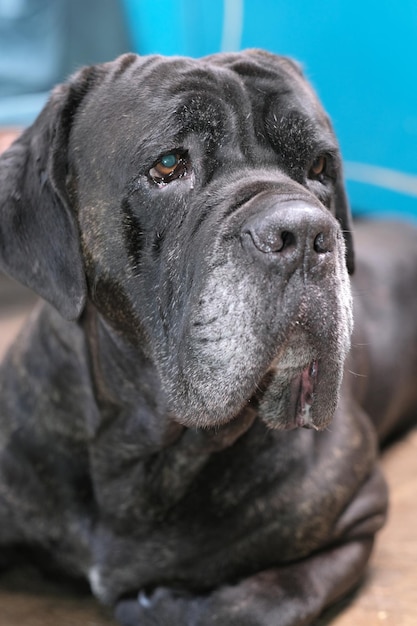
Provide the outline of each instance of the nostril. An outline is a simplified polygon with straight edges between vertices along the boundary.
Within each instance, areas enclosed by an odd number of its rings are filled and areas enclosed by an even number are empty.
[[[282,242],[282,246],[279,251],[281,251],[285,249],[294,248],[296,245],[296,238],[294,234],[292,232],[288,231],[283,231],[281,236]]]
[[[274,227],[270,227],[260,232],[254,230],[248,231],[257,249],[265,253],[275,253],[282,252],[285,250],[293,248],[296,246],[296,238],[294,234],[287,230],[282,230]]]
[[[332,249],[331,238],[321,231],[314,239],[313,247],[315,252],[319,254],[323,254],[331,251]]]

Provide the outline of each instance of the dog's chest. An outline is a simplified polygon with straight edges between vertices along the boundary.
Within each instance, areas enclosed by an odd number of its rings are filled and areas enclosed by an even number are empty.
[[[283,562],[299,557],[318,544],[322,537],[320,502],[316,501],[306,478],[308,462],[300,465],[300,448],[305,448],[305,457],[307,461],[309,442],[312,435],[306,431],[293,438],[294,445],[281,446],[284,433],[267,431],[263,425],[256,423],[253,428],[232,447],[213,454],[185,489],[176,483],[175,470],[180,466],[171,463],[170,467],[159,466],[160,476],[154,472],[148,484],[141,482],[142,488],[127,508],[126,502],[119,502],[125,513],[113,522],[109,519],[101,524],[96,545],[95,564],[111,578],[130,562],[132,580],[141,587],[151,586],[154,581],[204,588],[218,584],[219,580],[229,580],[243,572],[253,572],[272,565],[278,557]],[[307,492],[302,511],[299,506],[301,491]],[[310,507],[309,529],[305,523],[305,507]],[[165,479],[171,473],[171,483]],[[112,585],[117,588],[118,582],[113,580]]]

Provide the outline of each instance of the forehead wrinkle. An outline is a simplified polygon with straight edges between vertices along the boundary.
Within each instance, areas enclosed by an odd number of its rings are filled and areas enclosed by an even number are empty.
[[[228,110],[231,106],[235,111],[245,108],[249,93],[247,86],[241,76],[229,68],[218,66],[200,59],[200,66],[188,69],[178,76],[175,81],[171,86],[169,92],[172,97],[185,96],[183,97],[197,100],[201,99],[207,103],[216,101],[216,106],[220,109],[227,106]]]
[[[166,112],[162,124],[159,116],[157,124],[154,117],[147,118],[146,123],[142,122],[135,150],[136,154],[142,154],[147,156],[147,158],[155,158],[159,157],[162,151],[174,149],[179,147],[174,140],[180,135],[182,128],[174,109]]]
[[[330,151],[337,149],[337,144],[331,126],[327,121],[327,116],[318,101],[312,89],[306,89],[304,83],[297,77],[300,89],[289,89],[284,92],[270,94],[265,104],[264,115],[264,125],[269,141],[274,145],[280,144],[285,137],[288,141],[295,140],[301,145],[309,145],[310,150],[321,144],[327,144]]]
[[[230,101],[215,94],[206,95],[200,92],[188,95],[178,107],[176,112],[181,130],[180,136],[185,139],[188,135],[198,136],[212,156],[227,145],[232,146],[235,153],[242,152],[242,146],[246,143],[247,127],[251,125],[251,113],[245,116]]]
[[[172,140],[185,138],[188,133],[195,133],[199,135],[210,150],[217,146],[220,148],[229,141],[234,143],[236,153],[246,153],[255,141],[258,133],[254,126],[256,115],[253,114],[256,106],[251,85],[235,68],[214,64],[211,60],[177,59],[168,59],[161,65],[148,68],[147,79],[140,96],[141,101],[146,100],[146,108],[158,116],[158,123],[164,115],[164,124],[155,124],[155,117],[149,117],[141,132],[140,145],[172,145]],[[164,82],[164,78],[168,72],[175,75],[175,80]]]

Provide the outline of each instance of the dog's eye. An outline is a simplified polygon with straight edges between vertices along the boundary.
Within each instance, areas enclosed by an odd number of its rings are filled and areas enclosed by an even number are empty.
[[[160,158],[149,171],[150,178],[155,182],[161,184],[165,184],[182,177],[186,175],[187,171],[187,162],[185,155],[177,153],[169,153],[160,157]]]
[[[327,167],[327,157],[324,155],[319,155],[313,162],[310,168],[309,173],[309,178],[315,179],[322,180],[326,173]]]

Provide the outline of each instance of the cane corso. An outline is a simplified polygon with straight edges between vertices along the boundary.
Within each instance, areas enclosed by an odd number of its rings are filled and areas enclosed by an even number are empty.
[[[199,59],[125,56],[107,64],[85,68],[55,89],[40,116],[0,159],[1,267],[47,300],[34,313],[5,360],[1,371],[0,526],[1,561],[7,563],[22,546],[73,576],[86,578],[99,601],[114,607],[119,623],[130,626],[304,626],[359,583],[386,510],[386,487],[376,465],[378,442],[416,415],[417,239],[411,229],[376,225],[359,228],[355,279],[351,221],[343,184],[340,152],[330,123],[297,63],[259,50]]]

